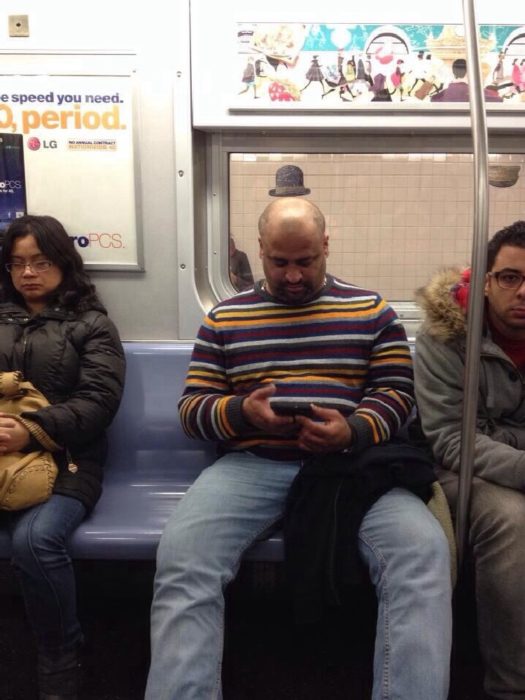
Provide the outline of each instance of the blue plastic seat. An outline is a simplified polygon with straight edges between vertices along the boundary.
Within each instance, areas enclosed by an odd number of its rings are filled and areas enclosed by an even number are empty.
[[[181,343],[155,343],[129,342],[124,344],[127,361],[126,385],[121,405],[109,432],[109,451],[102,495],[92,514],[81,524],[72,537],[71,548],[73,557],[82,559],[131,560],[154,559],[160,536],[168,519],[178,502],[201,471],[215,460],[214,444],[187,438],[178,421],[177,402],[181,394],[193,345]],[[251,548],[245,558],[262,561],[273,561],[283,559],[282,538],[277,534]],[[0,531],[0,557],[7,558],[10,554],[9,538],[4,531]]]

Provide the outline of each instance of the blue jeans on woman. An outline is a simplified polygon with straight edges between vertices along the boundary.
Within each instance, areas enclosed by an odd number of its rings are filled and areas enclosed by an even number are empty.
[[[39,654],[46,656],[57,657],[78,647],[83,637],[77,617],[75,577],[71,559],[67,549],[68,538],[85,517],[86,508],[78,499],[54,493],[47,502],[25,510],[6,514],[8,527],[12,542],[12,560],[20,582],[29,621],[36,636]]]
[[[151,625],[152,659],[145,700],[215,700],[221,697],[221,666],[223,650],[224,589],[236,574],[244,551],[282,517],[286,495],[301,465],[296,462],[274,462],[246,453],[232,453],[223,457],[201,474],[173,513],[162,536],[158,551]],[[451,634],[451,585],[448,543],[439,523],[417,496],[403,489],[393,489],[378,500],[365,515],[360,528],[358,547],[378,596],[378,615],[374,661],[373,700],[446,700],[448,693]]]

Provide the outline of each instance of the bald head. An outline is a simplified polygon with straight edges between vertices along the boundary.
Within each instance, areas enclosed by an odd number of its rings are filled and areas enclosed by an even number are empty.
[[[300,304],[312,299],[325,284],[326,258],[328,254],[328,237],[325,231],[325,220],[323,214],[316,205],[307,200],[291,197],[278,199],[267,206],[259,220],[259,235],[260,250],[267,291],[280,301],[289,304]]]
[[[282,197],[268,204],[259,218],[258,227],[260,238],[264,238],[268,232],[276,227],[285,232],[292,232],[304,227],[318,233],[320,239],[324,240],[326,225],[324,216],[319,208],[311,201],[295,197]]]

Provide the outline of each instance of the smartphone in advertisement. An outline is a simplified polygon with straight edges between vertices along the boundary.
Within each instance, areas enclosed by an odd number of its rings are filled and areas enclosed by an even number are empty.
[[[23,145],[23,136],[19,134],[0,133],[0,237],[4,234],[9,225],[16,219],[26,214],[26,188]]]

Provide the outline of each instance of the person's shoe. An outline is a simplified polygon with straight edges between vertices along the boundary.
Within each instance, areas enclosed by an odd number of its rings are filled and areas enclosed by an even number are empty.
[[[72,650],[50,655],[39,653],[37,669],[38,673],[39,700],[77,700],[80,686],[81,670],[79,652],[78,647]]]

